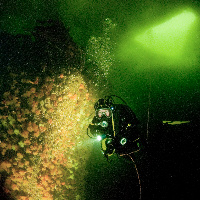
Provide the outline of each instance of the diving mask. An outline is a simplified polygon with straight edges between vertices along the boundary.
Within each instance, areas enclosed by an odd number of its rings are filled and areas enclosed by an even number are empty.
[[[98,109],[97,112],[97,116],[98,118],[102,118],[103,116],[107,116],[105,117],[110,118],[112,114],[112,112],[110,108],[100,108],[102,109]]]

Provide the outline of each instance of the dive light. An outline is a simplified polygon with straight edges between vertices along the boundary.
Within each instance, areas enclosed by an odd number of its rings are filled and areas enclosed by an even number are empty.
[[[98,135],[97,138],[98,141],[100,141],[105,138],[106,138],[106,135]]]

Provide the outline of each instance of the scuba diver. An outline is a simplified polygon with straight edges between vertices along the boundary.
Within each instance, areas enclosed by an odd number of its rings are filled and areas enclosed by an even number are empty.
[[[92,138],[96,138],[101,141],[101,146],[103,154],[107,158],[115,153],[121,156],[131,154],[136,152],[140,150],[139,139],[139,135],[138,126],[139,122],[134,113],[124,100],[119,97],[115,95],[110,95],[112,96],[107,96],[106,95],[104,99],[100,99],[94,104],[95,114],[91,124],[88,127],[87,134]],[[121,99],[124,104],[114,104],[113,96]],[[90,135],[88,131],[88,130],[90,130]]]

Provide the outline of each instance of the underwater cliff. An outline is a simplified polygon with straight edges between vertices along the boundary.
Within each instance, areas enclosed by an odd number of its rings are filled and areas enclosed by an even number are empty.
[[[88,124],[89,118],[92,113],[95,98],[84,79],[80,69],[84,67],[77,63],[79,55],[72,51],[78,52],[77,48],[69,38],[63,41],[63,39],[57,35],[51,35],[54,28],[40,26],[35,34],[39,35],[30,47],[38,49],[40,44],[41,49],[37,52],[24,46],[26,49],[21,49],[20,54],[13,59],[9,60],[10,67],[3,71],[1,90],[2,91],[0,109],[0,161],[1,185],[5,194],[14,199],[74,199],[78,199],[83,193],[84,186],[80,186],[83,182],[86,161],[90,152],[89,148],[81,147],[86,138],[86,131]],[[34,58],[30,65],[42,63],[40,66],[29,67],[28,63],[30,56],[23,59],[24,53],[28,51],[36,56],[36,52],[40,57]],[[51,45],[65,45],[58,54],[56,50],[50,47],[45,47],[46,43],[51,41]],[[21,36],[21,45],[27,39]],[[42,37],[48,41],[39,44]],[[52,54],[45,57],[45,51]],[[56,42],[50,39],[59,38]],[[72,61],[76,55],[76,61]],[[60,39],[62,42],[57,41]],[[18,67],[19,64],[23,65]]]

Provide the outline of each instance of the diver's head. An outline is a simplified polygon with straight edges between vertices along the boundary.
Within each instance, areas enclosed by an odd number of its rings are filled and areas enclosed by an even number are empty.
[[[109,118],[112,116],[112,101],[109,99],[100,99],[95,103],[94,107],[96,112],[96,115],[99,119],[106,118],[104,117]]]

